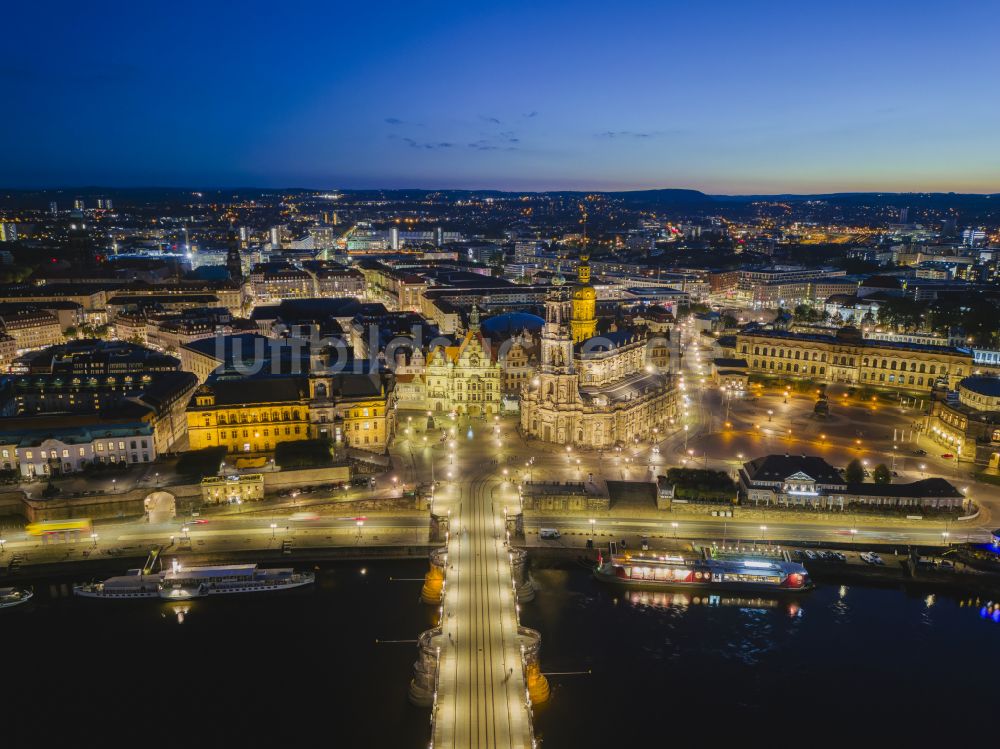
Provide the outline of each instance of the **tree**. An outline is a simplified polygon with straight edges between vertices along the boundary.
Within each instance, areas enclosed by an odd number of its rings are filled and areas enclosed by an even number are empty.
[[[309,439],[284,442],[277,443],[275,450],[275,463],[283,469],[313,467],[330,465],[333,458],[333,442],[328,439]]]
[[[823,313],[805,304],[798,304],[793,311],[794,320],[801,322],[815,322],[821,320],[823,316]]]
[[[178,462],[176,468],[177,473],[184,476],[195,478],[199,480],[204,477],[218,475],[221,464],[225,458],[226,452],[226,447],[211,447],[184,452]]]
[[[884,464],[880,464],[873,470],[873,478],[875,483],[880,484],[887,484],[891,482],[891,473],[888,467]]]
[[[864,480],[864,476],[865,472],[864,468],[858,459],[853,459],[848,465],[845,470],[844,474],[846,482],[850,484],[862,483]]]

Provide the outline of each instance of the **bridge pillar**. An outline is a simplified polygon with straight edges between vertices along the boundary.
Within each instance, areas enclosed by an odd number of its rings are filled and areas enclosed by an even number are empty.
[[[510,558],[513,579],[517,601],[521,603],[533,600],[535,596],[535,589],[533,584],[527,574],[527,553],[526,549],[514,547],[508,547]]]
[[[449,515],[439,515],[432,512],[431,515],[430,538],[431,542],[436,543],[447,543],[449,531]]]
[[[531,704],[536,705],[548,700],[550,695],[550,689],[547,679],[541,671],[539,663],[539,655],[541,636],[539,632],[527,627],[519,626],[518,631],[524,671],[525,684]]]
[[[418,657],[413,667],[413,677],[410,683],[408,694],[410,702],[419,707],[430,707],[435,706],[440,655],[442,631],[439,626],[425,631],[418,637]]]
[[[430,553],[430,567],[425,576],[424,583],[421,590],[421,599],[424,603],[437,605],[443,601],[444,594],[447,560],[448,554],[447,547],[441,547]]]

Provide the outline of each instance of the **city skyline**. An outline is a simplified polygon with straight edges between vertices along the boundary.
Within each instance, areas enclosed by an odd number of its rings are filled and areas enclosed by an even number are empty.
[[[175,185],[542,190],[698,189],[710,194],[761,194],[893,191],[997,192],[999,107],[984,96],[991,86],[987,32],[997,13],[985,4],[965,4],[940,15],[929,3],[840,6],[836,16],[820,8],[774,7],[765,12],[727,3],[709,8],[633,3],[626,6],[514,4],[492,11],[455,4],[426,9],[389,4],[374,10],[308,4],[293,15],[260,6],[157,9],[122,6],[100,17],[60,3],[54,16],[23,7],[11,11],[11,27],[45,26],[49,44],[39,45],[27,34],[13,36],[0,67],[10,97],[23,105],[0,126],[5,142],[19,144],[0,157],[5,187]]]

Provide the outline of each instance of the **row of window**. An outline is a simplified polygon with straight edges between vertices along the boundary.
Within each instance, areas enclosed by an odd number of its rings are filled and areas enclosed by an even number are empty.
[[[300,412],[297,410],[279,412],[279,411],[265,412],[261,415],[254,413],[248,416],[247,412],[226,414],[222,413],[218,414],[217,419],[219,424],[228,424],[264,422],[273,422],[294,420],[296,421],[300,419]],[[209,415],[205,415],[206,423],[209,419]]]
[[[104,442],[95,442],[94,447],[97,452],[114,451],[116,444],[112,441],[108,441],[106,446]],[[129,440],[129,449],[133,450],[140,449],[148,449],[148,439]],[[40,459],[44,460],[60,457],[60,450],[39,450]],[[117,451],[126,451],[126,441],[122,440],[117,442]],[[70,448],[61,448],[61,457],[70,458]],[[85,457],[87,453],[85,446],[77,447],[79,457]],[[11,458],[11,451],[5,448],[0,453],[4,459]],[[26,460],[33,460],[34,451],[30,450],[25,450],[25,456]]]
[[[754,355],[768,356],[783,359],[827,362],[827,354],[815,351],[811,352],[796,350],[791,350],[755,345],[752,350]],[[863,367],[879,368],[883,369],[907,371],[907,362],[875,357],[863,357],[861,362]],[[908,365],[908,371],[932,374],[947,374],[949,367],[945,364],[938,365],[912,361]],[[834,355],[830,358],[833,365],[855,367],[855,356],[838,356]],[[962,376],[962,369],[960,366],[956,371],[957,376]],[[742,353],[747,353],[747,346],[742,346]],[[788,367],[780,367],[776,368],[789,371]]]

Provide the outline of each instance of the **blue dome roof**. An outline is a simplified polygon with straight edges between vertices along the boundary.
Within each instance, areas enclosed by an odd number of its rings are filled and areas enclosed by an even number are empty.
[[[544,324],[544,319],[536,315],[523,312],[513,312],[490,317],[482,322],[481,328],[484,333],[495,335],[509,335],[526,330],[540,330]]]

